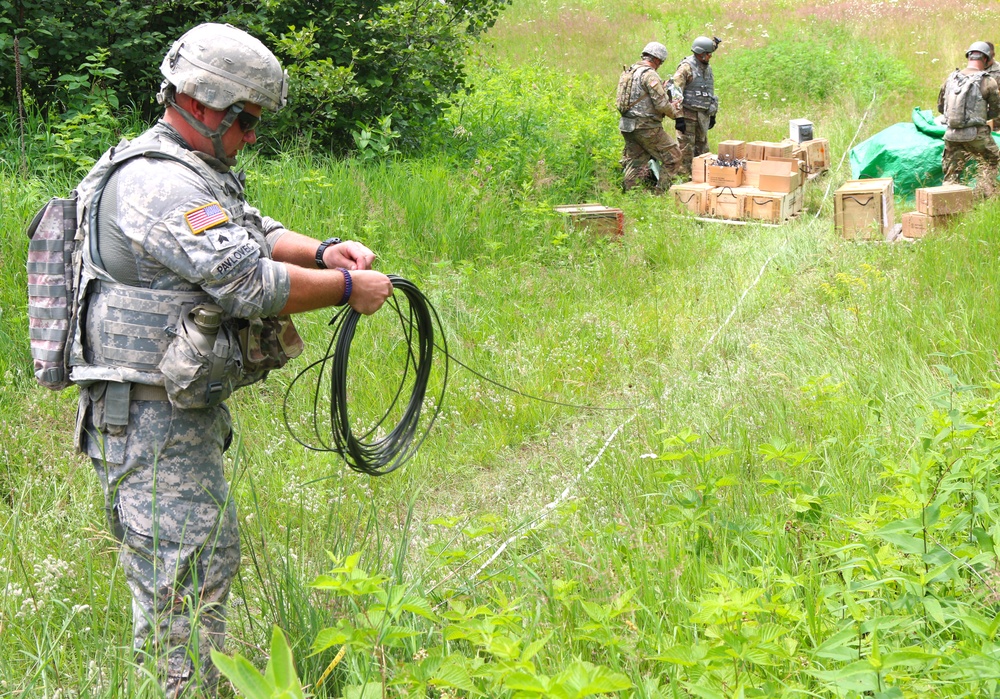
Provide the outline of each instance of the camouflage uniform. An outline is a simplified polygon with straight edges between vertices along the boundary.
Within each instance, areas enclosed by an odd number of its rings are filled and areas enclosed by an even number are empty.
[[[656,71],[648,63],[640,62],[632,66],[630,70],[642,70],[640,79],[633,89],[633,95],[629,102],[633,105],[621,116],[619,128],[625,143],[621,160],[624,173],[623,188],[627,191],[649,174],[648,161],[652,158],[662,164],[661,180],[656,190],[662,191],[663,184],[678,175],[681,169],[681,153],[676,140],[662,128],[663,116],[673,119],[678,116]]]
[[[947,128],[944,138],[944,150],[942,162],[945,183],[959,183],[969,160],[973,159],[977,160],[979,171],[976,179],[978,192],[989,198],[994,195],[1000,159],[1000,150],[992,137],[989,127],[984,125],[973,125],[966,128]],[[1000,84],[985,70],[980,86],[981,93],[984,104],[984,120],[994,119],[1000,116]],[[939,112],[945,113],[946,90],[955,74],[951,75],[939,92],[938,107]],[[968,75],[975,75],[978,71],[967,69],[958,72]]]
[[[175,697],[197,688],[213,693],[219,676],[210,660],[211,648],[221,648],[225,632],[225,604],[241,559],[236,514],[223,471],[223,454],[231,439],[231,423],[226,405],[184,410],[165,400],[162,376],[154,371],[143,372],[124,359],[130,352],[118,347],[122,362],[112,361],[114,347],[94,348],[101,330],[117,325],[96,299],[110,280],[84,266],[82,301],[90,303],[71,370],[74,382],[82,385],[78,418],[78,446],[90,456],[102,486],[109,527],[121,544],[120,560],[133,596],[134,648],[140,659],[152,658],[168,696]],[[241,179],[217,159],[192,150],[173,128],[162,121],[131,143],[171,154],[181,161],[139,156],[123,164],[108,183],[101,202],[101,247],[106,246],[106,230],[116,231],[118,276],[132,277],[118,288],[201,294],[223,308],[227,323],[275,315],[287,302],[291,286],[285,266],[269,258],[275,242],[286,232],[283,226],[245,203]],[[189,213],[215,201],[225,213],[224,219],[196,235]],[[126,392],[127,419],[115,419],[109,395],[124,382],[131,382],[131,400]],[[88,209],[94,197],[95,179],[112,148],[79,186],[81,211]]]
[[[684,59],[679,65],[672,79],[675,87],[685,93],[682,110],[685,126],[685,132],[677,132],[682,155],[682,167],[686,173],[690,174],[694,157],[708,152],[708,133],[711,121],[717,111],[717,101],[714,96],[714,77],[710,65],[699,62],[695,56],[691,55]],[[692,86],[701,82],[707,83],[707,92],[711,93],[710,97],[692,95]]]

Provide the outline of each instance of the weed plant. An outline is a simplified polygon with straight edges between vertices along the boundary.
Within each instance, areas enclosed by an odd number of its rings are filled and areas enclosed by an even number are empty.
[[[305,451],[286,433],[281,404],[295,374],[326,348],[328,313],[307,314],[298,321],[308,355],[232,400],[238,438],[227,459],[242,526],[244,562],[231,602],[229,656],[239,654],[296,692],[287,664],[313,696],[684,697],[986,697],[999,695],[996,639],[999,623],[997,432],[1000,209],[988,201],[937,236],[909,245],[854,244],[835,237],[826,190],[849,175],[842,169],[809,186],[808,217],[780,228],[709,226],[690,220],[665,199],[616,190],[619,140],[610,99],[618,68],[648,39],[662,37],[678,58],[691,34],[730,32],[715,62],[720,81],[755,80],[753,57],[804,56],[802,36],[819,41],[810,90],[794,90],[794,61],[772,70],[781,90],[767,105],[729,84],[714,138],[780,138],[788,118],[811,114],[839,160],[869,107],[868,87],[841,64],[881,66],[878,96],[863,125],[862,139],[932,99],[950,64],[930,59],[959,54],[994,15],[968,17],[964,3],[906,3],[909,16],[884,3],[728,2],[703,10],[643,2],[519,0],[484,46],[472,80],[480,89],[450,108],[438,136],[417,157],[338,161],[289,147],[280,159],[247,158],[251,200],[267,213],[308,234],[358,237],[379,252],[379,267],[415,280],[440,311],[452,353],[476,369],[529,395],[622,412],[556,406],[511,393],[454,367],[439,422],[415,459],[401,471],[380,479],[360,478],[329,455]],[[0,696],[155,697],[157,692],[128,650],[130,604],[103,521],[103,503],[90,464],[72,450],[73,392],[52,395],[32,386],[24,319],[23,223],[48,196],[65,192],[84,162],[101,151],[104,131],[32,123],[33,134],[64,128],[82,138],[75,156],[48,170],[39,144],[25,175],[7,138],[0,173],[0,455]],[[400,367],[390,315],[367,320],[352,360],[351,398],[361,415],[376,413]],[[627,235],[614,241],[566,227],[549,207],[587,198],[625,209]],[[309,423],[313,397],[297,385],[288,398],[292,426]],[[875,11],[895,22],[876,37]]]

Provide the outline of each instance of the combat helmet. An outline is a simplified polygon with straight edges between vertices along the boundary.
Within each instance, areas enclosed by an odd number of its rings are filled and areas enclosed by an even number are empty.
[[[228,130],[249,101],[273,112],[281,109],[287,101],[288,77],[277,58],[257,38],[231,25],[205,22],[191,29],[174,42],[161,63],[160,70],[164,77],[157,101],[175,108],[194,129],[212,141],[218,159],[228,162],[221,141],[221,135]],[[229,110],[216,130],[211,130],[177,105],[174,98],[177,93],[184,94],[215,110]]]
[[[667,49],[663,44],[654,41],[647,44],[642,51],[642,55],[648,55],[661,61],[661,63],[667,60]]]
[[[971,44],[964,57],[969,58],[971,53],[980,53],[987,59],[991,58],[993,54],[988,43],[982,41],[977,41]]]
[[[698,36],[693,42],[691,50],[695,54],[709,54],[714,53],[718,46],[721,42],[715,39],[704,36]]]

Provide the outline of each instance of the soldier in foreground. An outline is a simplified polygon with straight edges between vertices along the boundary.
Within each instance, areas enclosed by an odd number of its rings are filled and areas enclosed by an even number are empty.
[[[165,79],[157,99],[165,106],[164,118],[143,134],[106,152],[76,190],[85,233],[83,268],[77,301],[82,321],[73,343],[71,380],[81,387],[76,444],[90,456],[104,491],[107,517],[112,534],[120,541],[120,561],[133,596],[133,645],[138,659],[157,675],[168,697],[214,695],[219,680],[209,650],[222,647],[225,634],[225,604],[241,560],[235,509],[223,471],[223,454],[232,439],[230,414],[223,402],[234,389],[259,380],[302,350],[288,314],[347,303],[360,313],[375,313],[393,291],[388,277],[370,269],[375,255],[363,245],[332,238],[321,241],[291,231],[245,202],[242,173],[233,172],[239,150],[254,142],[262,109],[277,110],[285,105],[288,78],[276,58],[259,40],[229,25],[204,24],[191,29],[173,44],[160,66]]]
[[[945,183],[959,183],[969,159],[974,158],[980,163],[977,176],[977,192],[989,197],[995,192],[998,165],[1000,165],[1000,150],[993,139],[987,122],[1000,116],[1000,85],[986,70],[991,57],[990,46],[985,42],[977,41],[971,45],[965,55],[968,61],[967,68],[953,72],[942,87],[938,99],[938,111],[944,115],[946,127],[942,165]]]
[[[721,43],[720,39],[700,36],[692,43],[692,53],[680,63],[672,79],[673,85],[683,93],[682,114],[675,123],[683,159],[683,168],[690,173],[694,157],[708,152],[708,131],[715,127],[718,102],[714,89],[714,77],[710,63],[711,57]]]
[[[650,175],[648,163],[652,158],[662,166],[654,191],[661,194],[665,187],[681,170],[681,153],[676,140],[662,128],[663,117],[674,119],[679,115],[678,104],[672,101],[656,71],[667,58],[667,48],[658,42],[651,42],[643,49],[640,62],[624,69],[619,81],[616,98],[617,107],[621,116],[619,128],[625,143],[621,162],[624,172],[623,189],[628,192],[639,180],[646,180]]]

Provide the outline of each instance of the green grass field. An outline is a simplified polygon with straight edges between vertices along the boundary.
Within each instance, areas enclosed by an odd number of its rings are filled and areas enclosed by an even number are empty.
[[[677,211],[670,200],[618,189],[620,142],[612,101],[618,73],[649,39],[667,44],[672,67],[698,33],[714,33],[725,40],[714,62],[722,107],[712,139],[781,139],[790,118],[809,117],[831,142],[835,167],[850,144],[935,103],[939,86],[972,40],[991,37],[1000,8],[949,0],[736,0],[703,5],[642,0],[516,0],[472,57],[474,93],[456,102],[435,138],[418,154],[375,163],[336,161],[294,152],[275,160],[248,158],[250,201],[297,231],[360,239],[379,253],[378,269],[412,279],[436,305],[452,355],[498,382],[563,406],[502,390],[453,364],[440,418],[416,457],[399,472],[378,479],[354,474],[333,455],[306,451],[286,432],[281,402],[295,375],[327,348],[329,314],[312,312],[298,321],[307,355],[231,400],[238,437],[227,458],[242,526],[244,563],[232,599],[227,649],[263,669],[275,623],[291,643],[301,680],[316,697],[772,697],[1000,697],[1000,486],[992,481],[1000,455],[1000,207],[984,202],[946,231],[913,244],[852,243],[835,236],[829,191],[851,175],[846,164],[809,185],[806,215],[783,227],[704,225]],[[34,386],[27,347],[23,224],[47,197],[67,190],[72,177],[21,174],[13,157],[0,166],[0,524],[0,697],[155,697],[158,693],[130,657],[130,601],[103,518],[103,499],[89,461],[71,449],[76,390],[54,394]],[[395,321],[382,312],[366,322],[352,358],[351,397],[363,419],[391,398],[400,366]],[[613,241],[565,228],[552,205],[594,200],[626,210],[626,235]],[[303,427],[312,408],[307,389],[290,395],[291,422]],[[315,685],[343,647],[345,652],[323,684]]]

